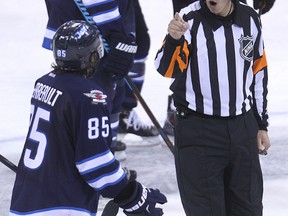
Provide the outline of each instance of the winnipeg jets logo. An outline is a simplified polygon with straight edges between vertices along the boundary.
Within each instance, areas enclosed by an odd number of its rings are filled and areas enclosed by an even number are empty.
[[[241,34],[241,38],[239,40],[238,38],[240,45],[240,54],[242,58],[250,62],[252,61],[253,57],[253,37],[251,36],[246,36],[246,37],[242,35]]]
[[[107,95],[104,95],[102,91],[98,90],[91,90],[90,93],[82,93],[86,96],[90,98],[92,98],[92,103],[94,104],[103,103],[101,104],[106,104],[106,101]]]

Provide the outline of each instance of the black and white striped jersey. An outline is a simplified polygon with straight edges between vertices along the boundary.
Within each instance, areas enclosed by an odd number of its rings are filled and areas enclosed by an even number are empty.
[[[265,53],[260,20],[258,15],[252,8],[237,1],[234,1],[235,9],[231,15],[223,18],[211,13],[202,0],[193,3],[180,11],[180,15],[185,21],[189,23],[189,29],[179,41],[175,40],[168,34],[165,38],[162,47],[158,51],[154,62],[157,70],[163,77],[174,78],[170,88],[173,92],[173,96],[176,107],[184,107],[202,114],[221,117],[231,117],[239,115],[246,112],[252,108],[255,109],[260,128],[266,129],[268,125],[267,102],[267,63]]]

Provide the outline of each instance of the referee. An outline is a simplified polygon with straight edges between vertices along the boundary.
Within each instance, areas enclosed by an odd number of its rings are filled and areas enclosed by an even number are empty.
[[[182,203],[187,216],[262,216],[263,178],[258,153],[267,152],[270,145],[267,129],[268,125],[267,102],[267,64],[260,22],[257,13],[249,6],[242,4],[237,0],[201,0],[193,3],[176,14],[168,26],[168,32],[161,48],[157,53],[155,60],[155,67],[162,76],[174,79],[170,88],[173,93],[173,98],[177,111],[177,119],[175,127],[175,160],[178,184]]]

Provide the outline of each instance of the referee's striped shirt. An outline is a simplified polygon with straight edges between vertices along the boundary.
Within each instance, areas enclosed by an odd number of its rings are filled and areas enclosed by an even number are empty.
[[[173,96],[176,107],[180,106],[197,112],[203,114],[221,117],[232,117],[246,112],[252,108],[255,109],[258,122],[261,129],[265,129],[268,125],[267,102],[267,65],[259,18],[256,12],[247,5],[241,4],[237,1],[233,1],[235,8],[233,13],[228,17],[222,18],[211,13],[203,1],[198,1],[179,11],[181,16],[189,23],[189,29],[179,41],[175,40],[169,35],[166,36],[161,48],[157,53],[155,60],[155,66],[158,72],[165,77],[174,78],[170,88],[173,92]]]

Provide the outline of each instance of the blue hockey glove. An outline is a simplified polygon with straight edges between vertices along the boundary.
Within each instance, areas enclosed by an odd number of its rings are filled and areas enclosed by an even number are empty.
[[[137,46],[135,42],[135,38],[131,36],[125,36],[121,34],[117,33],[112,35],[109,41],[110,47],[110,51],[107,57],[104,61],[103,65],[106,72],[111,73],[110,74],[115,81],[120,79],[127,75],[132,66],[134,59],[135,54],[137,50]]]
[[[127,185],[123,192],[120,193],[114,200],[120,207],[124,209],[123,212],[128,216],[161,216],[164,214],[162,209],[160,208],[156,208],[156,203],[162,204],[166,203],[167,199],[165,195],[161,193],[158,189],[147,188],[143,186],[138,182],[136,181],[132,181]]]
[[[272,7],[275,1],[276,0],[254,0],[254,1],[253,5],[254,9],[258,10],[256,9],[262,9],[262,14],[263,14],[269,11]]]

